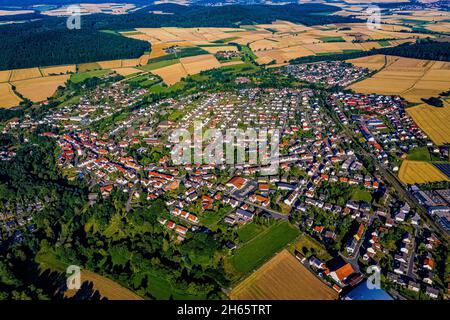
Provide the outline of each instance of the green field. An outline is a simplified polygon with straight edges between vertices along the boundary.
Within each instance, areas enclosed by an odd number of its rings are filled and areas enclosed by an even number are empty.
[[[389,41],[383,40],[382,41],[378,41],[378,44],[383,47],[386,47],[391,45]]]
[[[371,193],[365,190],[355,190],[352,195],[351,199],[354,201],[361,201],[369,203],[371,203],[372,199]]]
[[[110,70],[93,70],[95,71],[90,71],[78,73],[71,75],[70,80],[75,83],[78,83],[86,79],[94,77],[100,77],[105,75],[111,72]]]
[[[345,42],[345,40],[340,36],[335,36],[337,37],[331,36],[327,37],[321,37],[320,40],[324,42]]]
[[[364,50],[350,49],[344,49],[343,52],[345,54],[357,52],[360,52]]]
[[[230,261],[235,272],[239,275],[245,274],[257,268],[276,253],[286,246],[290,242],[294,240],[298,235],[299,231],[293,227],[288,221],[282,221],[274,224],[265,230],[241,247],[236,250]]]
[[[417,147],[419,148],[415,148],[409,151],[407,158],[408,160],[419,161],[431,161],[431,157],[429,151],[427,147]]]
[[[145,277],[148,285],[147,291],[154,297],[158,300],[167,300],[172,297],[173,299],[180,300],[194,300],[198,299],[198,300],[207,298],[204,296],[195,296],[173,287],[173,286],[169,280],[162,276],[157,274],[157,272],[153,273],[145,273]]]

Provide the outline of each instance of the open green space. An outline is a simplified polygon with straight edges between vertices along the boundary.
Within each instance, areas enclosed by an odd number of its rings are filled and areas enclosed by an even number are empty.
[[[78,83],[89,78],[98,77],[104,76],[105,75],[111,72],[111,71],[107,69],[105,70],[96,70],[84,72],[82,72],[71,75],[70,80],[75,83]]]
[[[216,43],[227,43],[234,40],[238,39],[240,37],[229,37],[227,38],[221,39],[213,41],[211,42]]]
[[[329,36],[327,37],[321,37],[320,40],[324,42],[345,42],[345,40],[340,36]]]
[[[237,274],[243,275],[255,269],[287,245],[288,243],[293,241],[298,235],[299,231],[293,227],[290,223],[286,221],[277,222],[265,230],[241,247],[236,250],[231,258],[231,263]]]
[[[415,148],[409,151],[408,156],[407,155],[408,160],[419,161],[431,161],[431,157],[429,152],[428,147],[424,146],[425,147],[421,147]]]
[[[386,47],[391,45],[389,41],[385,40],[380,40],[382,41],[378,41],[378,44],[382,47]]]

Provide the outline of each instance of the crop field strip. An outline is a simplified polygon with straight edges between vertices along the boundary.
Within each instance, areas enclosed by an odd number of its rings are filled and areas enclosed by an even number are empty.
[[[339,296],[334,290],[326,285],[304,266],[291,254],[287,250],[283,250],[260,268],[232,289],[229,297],[233,300],[336,300]]]
[[[404,183],[409,185],[416,184],[420,184],[433,182],[444,181],[450,181],[448,177],[432,164],[428,162],[420,161],[416,161],[404,160],[400,168],[399,173],[399,179]]]
[[[424,104],[409,108],[406,109],[406,111],[435,144],[442,145],[450,143],[450,128],[449,124],[450,114],[450,103],[445,102],[443,107],[440,108],[431,106]]]

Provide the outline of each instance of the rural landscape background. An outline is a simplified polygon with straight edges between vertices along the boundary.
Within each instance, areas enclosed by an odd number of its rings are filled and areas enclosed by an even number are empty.
[[[0,0],[0,300],[207,300],[448,300],[450,287],[450,19],[449,2],[437,0],[317,0],[293,1],[199,0],[161,1],[139,0],[108,1],[36,0]],[[180,129],[190,136],[201,122],[203,148],[214,139],[206,131],[280,130],[279,157],[259,156],[279,164],[276,175],[266,175],[262,163],[207,163],[208,148],[194,149],[204,160],[178,165],[172,160],[178,149],[171,136]],[[74,266],[81,271],[81,287],[71,288],[69,268]],[[251,138],[245,138],[244,147],[249,160]],[[234,147],[239,144],[226,139],[220,144]]]

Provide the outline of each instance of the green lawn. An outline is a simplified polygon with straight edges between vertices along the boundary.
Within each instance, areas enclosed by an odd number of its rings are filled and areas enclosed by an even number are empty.
[[[365,190],[359,189],[353,192],[351,199],[355,201],[362,201],[364,202],[371,203],[372,199],[371,193]]]
[[[248,62],[244,62],[246,63],[227,66],[219,68],[223,73],[227,74],[232,74],[253,73],[257,71],[258,67]]]
[[[264,226],[252,222],[244,225],[239,228],[237,232],[239,238],[241,242],[245,242],[244,243],[249,241],[262,232],[265,228]]]
[[[386,47],[391,45],[389,41],[383,40],[382,41],[378,41],[378,44],[383,47]]]
[[[257,57],[253,51],[252,52],[251,48],[245,45],[241,45],[240,48],[241,51],[244,56],[248,56],[250,59],[255,60],[257,59]]]
[[[78,73],[71,75],[70,80],[75,83],[78,83],[86,79],[94,77],[100,77],[105,75],[111,72],[110,70],[93,70],[95,71],[90,71]]]
[[[241,247],[237,249],[231,259],[231,264],[238,275],[243,275],[257,268],[276,253],[286,246],[290,242],[294,240],[298,235],[299,231],[293,227],[290,223],[286,221],[276,223],[258,235]]]
[[[321,37],[320,40],[324,42],[345,42],[345,40],[340,36],[329,36],[327,37]]]
[[[408,160],[423,161],[431,161],[431,157],[427,147],[417,147],[419,148],[415,148],[409,151],[408,156]]]

